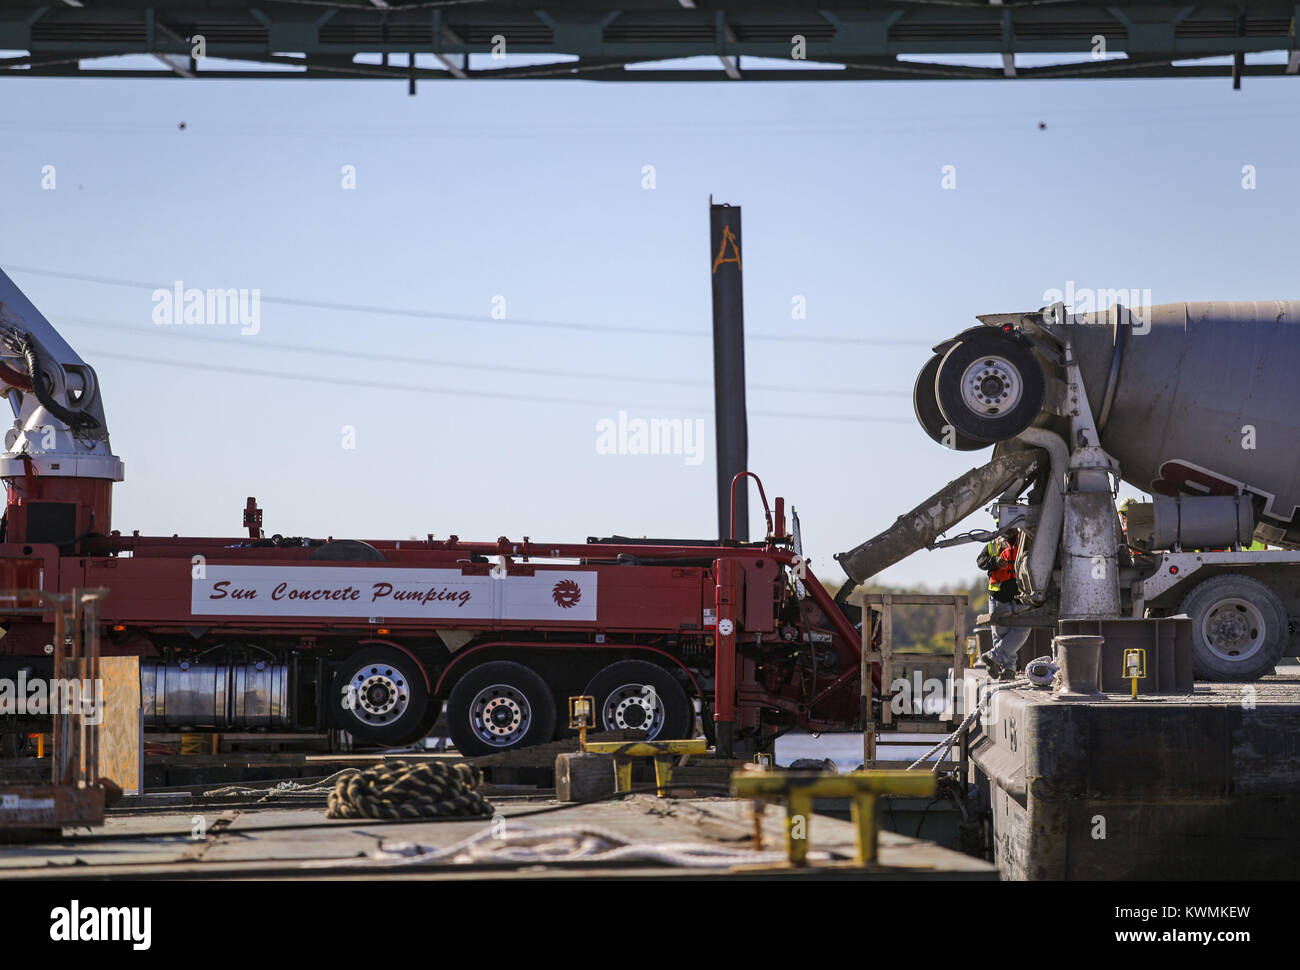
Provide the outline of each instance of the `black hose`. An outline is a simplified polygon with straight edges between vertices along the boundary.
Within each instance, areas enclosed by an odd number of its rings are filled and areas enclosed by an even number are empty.
[[[46,385],[40,355],[35,342],[29,334],[18,334],[17,339],[12,342],[12,348],[22,356],[27,364],[33,390],[39,402],[49,413],[75,430],[84,430],[99,426],[99,421],[83,411],[74,411],[62,405],[54,399]]]

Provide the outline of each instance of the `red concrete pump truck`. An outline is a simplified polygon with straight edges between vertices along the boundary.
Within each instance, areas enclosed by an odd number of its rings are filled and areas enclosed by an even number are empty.
[[[101,610],[103,654],[139,655],[146,729],[345,731],[363,743],[401,746],[427,734],[446,701],[449,731],[459,751],[473,756],[548,741],[568,726],[557,714],[571,694],[594,695],[600,729],[641,729],[652,739],[690,736],[697,707],[722,750],[762,746],[784,729],[846,730],[859,721],[860,636],[856,611],[832,600],[798,554],[797,530],[786,530],[783,499],[767,504],[767,537],[761,542],[593,538],[577,544],[498,539],[493,542],[321,539],[264,535],[261,509],[249,498],[243,520],[247,535],[234,537],[153,537],[111,529],[111,492],[125,470],[110,446],[97,377],[4,273],[0,272],[0,389],[16,414],[0,464],[8,498],[0,533],[0,590],[106,588]],[[0,604],[0,677],[49,677],[53,618]],[[0,727],[14,737],[24,725],[7,715]]]

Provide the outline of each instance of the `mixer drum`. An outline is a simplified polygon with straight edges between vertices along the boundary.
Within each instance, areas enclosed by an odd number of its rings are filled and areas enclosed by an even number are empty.
[[[1153,306],[1118,327],[1111,311],[1076,316],[1073,324],[1058,324],[1048,329],[1069,328],[1104,449],[1119,461],[1126,482],[1156,495],[1231,495],[1245,490],[1255,496],[1264,522],[1285,530],[1294,521],[1300,491],[1300,302],[1179,303]],[[1300,541],[1299,523],[1289,540]]]

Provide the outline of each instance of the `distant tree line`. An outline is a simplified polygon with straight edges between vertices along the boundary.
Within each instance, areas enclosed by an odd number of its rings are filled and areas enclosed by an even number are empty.
[[[912,652],[952,653],[953,647],[952,617],[948,608],[920,605],[895,605],[892,610],[894,650]],[[976,616],[987,611],[987,577],[981,577],[964,584],[956,583],[930,587],[924,585],[907,588],[872,583],[865,586],[869,593],[923,594],[930,593],[956,594],[963,593],[968,596],[967,631],[974,627]]]

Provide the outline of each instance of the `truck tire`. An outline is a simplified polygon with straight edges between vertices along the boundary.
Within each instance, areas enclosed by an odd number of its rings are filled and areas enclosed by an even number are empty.
[[[645,730],[647,740],[682,740],[691,737],[694,718],[694,710],[686,693],[670,672],[655,664],[634,659],[614,663],[598,672],[588,684],[584,692],[594,698],[596,731]]]
[[[549,687],[537,673],[525,665],[508,661],[493,661],[474,668],[459,679],[450,694],[447,709],[449,732],[456,747],[464,756],[477,756],[515,749],[550,741],[554,731],[556,716],[555,702]]]
[[[919,372],[914,385],[913,398],[915,416],[925,433],[937,443],[958,451],[980,450],[989,446],[988,442],[980,441],[958,433],[945,419],[939,407],[935,380],[942,357],[936,353]]]
[[[354,653],[336,668],[331,696],[327,701],[333,723],[364,743],[391,746],[411,744],[424,736],[424,720],[429,701],[423,670],[411,657],[399,650],[385,647],[368,647]]]
[[[948,351],[938,366],[935,381],[937,399],[943,417],[958,433],[979,441],[996,442],[1012,438],[1031,425],[1040,412],[1046,387],[1043,371],[1028,344],[1022,340],[987,327],[985,333],[971,333]]]
[[[1219,682],[1249,682],[1272,673],[1288,641],[1288,621],[1284,605],[1276,594],[1265,584],[1243,575],[1225,573],[1196,584],[1183,600],[1179,609],[1192,620],[1193,666],[1197,678]]]

